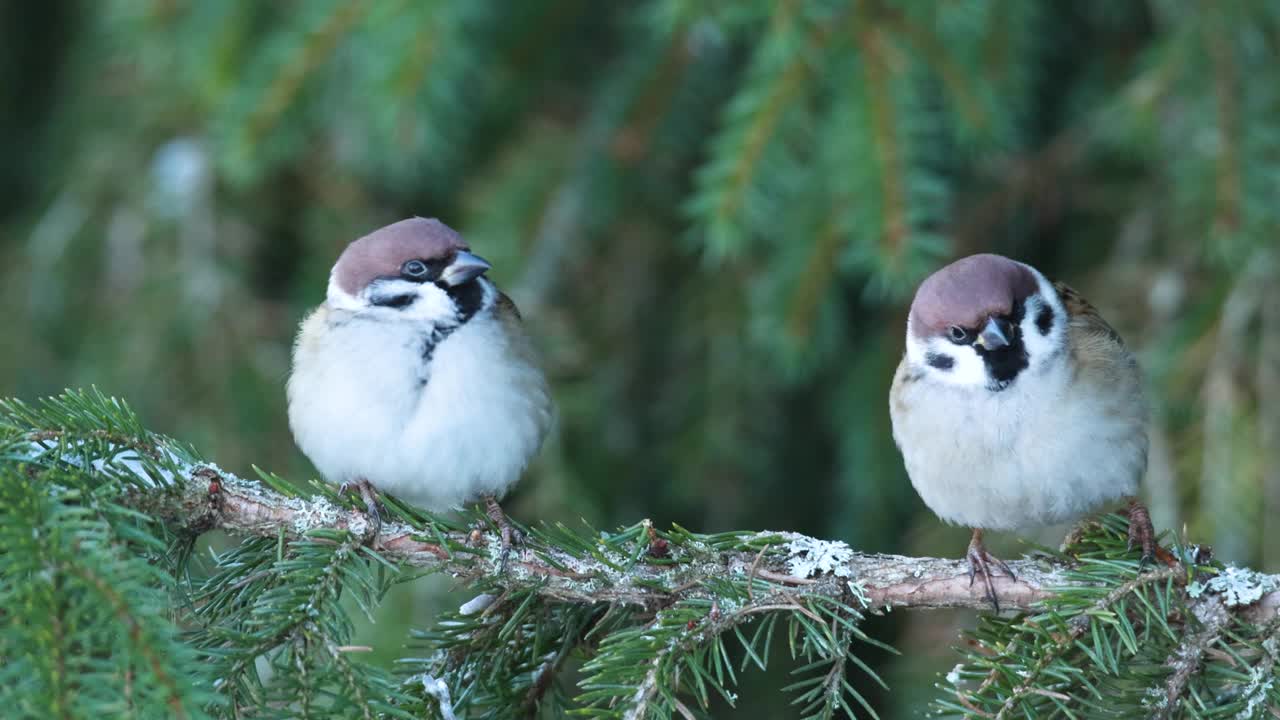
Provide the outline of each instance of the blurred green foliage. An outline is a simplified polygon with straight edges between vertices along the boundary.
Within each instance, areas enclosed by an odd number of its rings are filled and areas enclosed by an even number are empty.
[[[322,297],[328,267],[347,241],[406,215],[438,216],[463,232],[519,304],[542,347],[560,408],[560,427],[509,506],[523,520],[589,518],[598,526],[650,518],[705,530],[769,526],[844,538],[861,549],[957,555],[963,533],[943,529],[912,493],[889,435],[886,398],[913,284],[948,258],[983,250],[1010,254],[1082,289],[1141,355],[1154,417],[1148,492],[1156,524],[1214,545],[1220,558],[1280,570],[1280,2],[943,2],[924,0],[655,0],[604,4],[570,0],[297,0],[289,2],[158,0],[65,1],[0,7],[0,343],[0,394],[32,397],[87,384],[130,399],[150,427],[194,443],[226,467],[244,471],[250,463],[299,477],[313,472],[291,444],[282,392],[296,321]],[[894,675],[927,683],[962,617],[941,614],[888,622],[879,631],[907,654],[888,676],[903,713],[913,696]],[[404,637],[403,617],[379,625],[381,644]],[[762,718],[787,712],[769,701],[753,706]]]

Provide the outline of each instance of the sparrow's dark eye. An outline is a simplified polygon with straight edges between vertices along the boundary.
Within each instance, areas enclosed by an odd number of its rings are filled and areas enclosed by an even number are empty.
[[[948,335],[950,340],[957,344],[963,344],[968,342],[970,338],[968,331],[958,326],[953,325],[948,328]]]
[[[425,278],[429,274],[429,269],[426,263],[421,260],[414,259],[404,263],[401,268],[401,274],[404,278],[412,280],[420,280]]]

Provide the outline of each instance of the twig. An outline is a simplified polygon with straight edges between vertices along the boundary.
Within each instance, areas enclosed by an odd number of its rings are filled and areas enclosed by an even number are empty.
[[[1183,640],[1167,659],[1165,664],[1174,670],[1165,684],[1165,701],[1153,715],[1153,719],[1162,720],[1174,717],[1184,690],[1189,680],[1198,670],[1203,656],[1218,640],[1232,617],[1218,597],[1209,596],[1197,602],[1191,609],[1192,613],[1203,625],[1199,630],[1185,634]]]
[[[752,562],[748,574],[748,582],[747,587],[749,600],[754,601],[754,590],[753,592],[754,579],[757,575],[758,567],[761,560],[769,547],[766,546],[761,549]]]
[[[777,583],[800,586],[817,584],[817,581],[805,578],[801,578],[771,571],[766,569],[754,569],[753,575]]]
[[[643,720],[647,715],[647,709],[658,689],[659,680],[662,676],[660,671],[665,658],[675,650],[675,646],[671,646],[655,654],[648,671],[632,698],[632,705],[624,717],[624,720]]]

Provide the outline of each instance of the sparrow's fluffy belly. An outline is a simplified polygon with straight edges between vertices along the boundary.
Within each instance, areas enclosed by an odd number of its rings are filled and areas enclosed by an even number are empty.
[[[1077,518],[1103,504],[1135,493],[1146,464],[1145,408],[1124,388],[1110,388],[1107,392],[1089,393],[1061,384],[1055,392],[1052,383],[1024,377],[1003,392],[944,386],[912,373],[903,366],[894,384],[901,387],[900,399],[890,403],[895,435],[913,485],[928,507],[946,521],[971,527],[1001,530],[1058,523]]]
[[[460,327],[435,347],[428,365],[423,358],[425,327],[414,323],[377,323],[322,308],[305,322],[331,324],[326,333],[303,333],[322,340],[301,343],[295,351],[295,369],[288,386],[290,424],[299,446],[329,482],[338,483],[367,479],[372,485],[416,505],[436,511],[454,507],[485,494],[502,494],[519,476],[542,442],[551,422],[551,401],[541,373],[527,359],[525,348],[512,348],[499,319],[484,311]]]

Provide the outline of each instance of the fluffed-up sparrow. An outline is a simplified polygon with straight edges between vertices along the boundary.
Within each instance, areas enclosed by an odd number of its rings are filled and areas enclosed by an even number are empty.
[[[982,575],[988,599],[1000,609],[992,580],[992,564],[1011,576],[1008,566],[988,553],[982,542],[983,529],[1006,530],[1071,521],[1110,501],[1129,498],[1129,545],[1141,545],[1144,560],[1154,556],[1155,537],[1147,511],[1135,497],[1147,463],[1147,413],[1139,367],[1116,331],[1077,293],[1062,283],[1052,283],[1033,267],[994,254],[978,254],[958,260],[929,276],[918,288],[908,317],[905,355],[896,371],[889,399],[893,433],[913,485],[927,506],[944,521],[974,528],[967,555],[971,585],[975,574]]]
[[[413,218],[394,223],[352,242],[339,257],[329,276],[326,301],[304,319],[296,340],[287,391],[289,423],[296,442],[327,481],[360,491],[374,521],[378,521],[377,491],[386,492],[422,508],[438,512],[483,498],[490,516],[502,530],[504,547],[510,547],[510,527],[496,500],[516,482],[541,445],[552,423],[553,407],[548,387],[515,305],[485,275],[490,263],[471,253],[463,237],[436,219]]]

